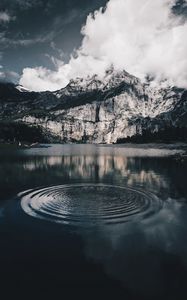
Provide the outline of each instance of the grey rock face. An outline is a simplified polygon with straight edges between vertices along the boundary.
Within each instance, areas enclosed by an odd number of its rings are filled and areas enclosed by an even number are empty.
[[[40,127],[44,135],[50,136],[50,141],[73,142],[108,143],[115,143],[117,140],[137,135],[141,135],[143,131],[148,130],[152,132],[157,132],[167,127],[187,127],[187,92],[182,89],[178,89],[173,87],[167,88],[152,87],[148,84],[143,84],[140,80],[124,71],[120,73],[110,69],[106,74],[105,78],[101,80],[96,75],[85,79],[78,78],[69,82],[68,87],[52,93],[51,92],[33,93],[12,85],[0,87],[0,119],[16,122],[22,122],[30,126],[34,124]]]

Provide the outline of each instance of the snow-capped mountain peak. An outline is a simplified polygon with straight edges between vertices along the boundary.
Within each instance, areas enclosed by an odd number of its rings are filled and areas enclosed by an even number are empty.
[[[170,87],[164,88],[161,86],[153,86],[147,83],[143,83],[136,77],[131,75],[125,71],[117,71],[111,68],[106,71],[105,75],[102,79],[97,75],[89,76],[85,78],[77,78],[70,81],[66,88],[64,88],[54,93],[57,98],[63,100],[64,97],[71,97],[72,99],[79,96],[87,95],[86,98],[90,99],[89,102],[93,100],[97,101],[101,98],[107,101],[107,99],[114,99],[115,104],[122,101],[123,105],[122,109],[126,109],[126,113],[128,112],[130,116],[138,116],[154,118],[158,115],[172,110],[181,97],[183,90],[179,91],[176,94],[175,88]]]
[[[16,89],[20,92],[32,92],[30,90],[26,88],[21,85],[16,85]]]
[[[165,128],[181,127],[181,121],[183,126],[187,126],[187,93],[184,89],[180,89],[173,87],[153,86],[148,83],[143,83],[137,78],[124,71],[108,70],[103,78],[96,75],[83,78],[78,78],[71,80],[65,88],[55,92],[30,93],[21,86],[0,86],[3,95],[0,99],[1,110],[0,111],[0,118],[5,119],[7,115],[9,120],[16,118],[16,122],[20,121],[26,124],[34,124],[40,127],[43,131],[47,132],[47,136],[54,137],[61,141],[84,141],[98,143],[114,143],[118,140],[124,138],[143,134],[144,131],[148,130],[154,133]]]

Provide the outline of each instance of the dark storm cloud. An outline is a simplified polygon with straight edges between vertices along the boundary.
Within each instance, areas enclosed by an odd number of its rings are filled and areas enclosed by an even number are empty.
[[[173,6],[173,11],[175,14],[183,16],[185,18],[187,18],[187,4],[185,0],[179,0],[177,2],[176,0],[176,4]]]
[[[85,24],[88,14],[101,7],[105,7],[108,0],[0,0],[0,57],[1,73],[11,71],[21,74],[24,67],[29,67],[33,68],[39,66],[55,70],[55,64],[58,59],[62,60],[66,63],[68,62],[71,54],[81,45],[82,37],[80,33],[83,24]],[[173,8],[173,13],[187,19],[187,1],[183,0],[177,0]],[[125,5],[125,0],[121,3]]]
[[[22,69],[27,66],[32,67],[39,65],[54,68],[53,57],[54,57],[68,61],[70,55],[73,51],[73,49],[79,46],[82,38],[80,32],[82,26],[85,22],[88,14],[106,4],[107,0],[50,0],[0,0],[0,19],[3,19],[0,23],[0,49],[2,56],[0,63],[6,71],[11,70],[21,73]]]

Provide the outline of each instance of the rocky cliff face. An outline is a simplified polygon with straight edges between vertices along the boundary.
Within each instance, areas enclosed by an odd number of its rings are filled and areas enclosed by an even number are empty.
[[[152,87],[148,84],[141,83],[139,79],[125,72],[116,72],[110,69],[106,74],[104,79],[100,80],[97,76],[90,77],[86,79],[78,78],[69,82],[68,87],[52,93],[48,92],[37,93],[26,91],[21,87],[8,84],[1,84],[0,89],[0,120],[4,122],[21,122],[30,126],[35,126],[39,128],[49,141],[70,142],[110,143],[114,143],[125,138],[140,135],[147,130],[154,133],[169,127],[187,127],[187,91],[173,87],[170,88]]]

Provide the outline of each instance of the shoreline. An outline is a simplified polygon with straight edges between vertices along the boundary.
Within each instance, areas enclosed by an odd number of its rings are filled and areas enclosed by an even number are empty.
[[[37,143],[39,142],[34,143],[22,142],[24,143],[18,142],[2,142],[1,140],[0,145],[0,151],[4,152],[5,151],[11,152],[20,150],[24,150],[45,148],[49,148],[56,145],[57,147],[64,146],[65,148],[71,146],[75,148],[81,146],[87,148],[91,147],[111,149],[109,148],[118,149],[125,149],[129,151],[132,150],[132,151],[136,150],[144,152],[145,150],[145,157],[148,150],[155,152],[153,151],[159,150],[157,151],[168,150],[170,151],[175,150],[179,152],[177,153],[173,153],[172,158],[177,162],[186,163],[187,161],[187,143],[175,142],[177,143],[168,143],[170,144],[164,143],[144,143],[140,144],[135,143],[115,144],[91,144],[69,143],[64,144],[60,143],[50,143],[52,144],[46,143]]]
[[[42,144],[38,143],[30,143],[22,142],[24,143],[16,142],[0,142],[0,149],[26,149],[42,147]]]
[[[169,143],[165,142],[152,142],[140,143],[130,142],[121,144],[115,143],[110,144],[94,143],[79,143],[71,142],[63,143],[57,142],[52,143],[36,142],[10,142],[0,141],[0,147],[15,147],[19,148],[23,147],[27,148],[28,147],[39,147],[43,145],[78,145],[93,146],[112,147],[125,148],[129,148],[129,146],[135,148],[141,148],[141,146],[145,146],[142,148],[149,148],[151,147],[161,149],[167,146],[168,149],[179,148],[183,148],[187,150],[187,142],[182,142],[174,141]]]

